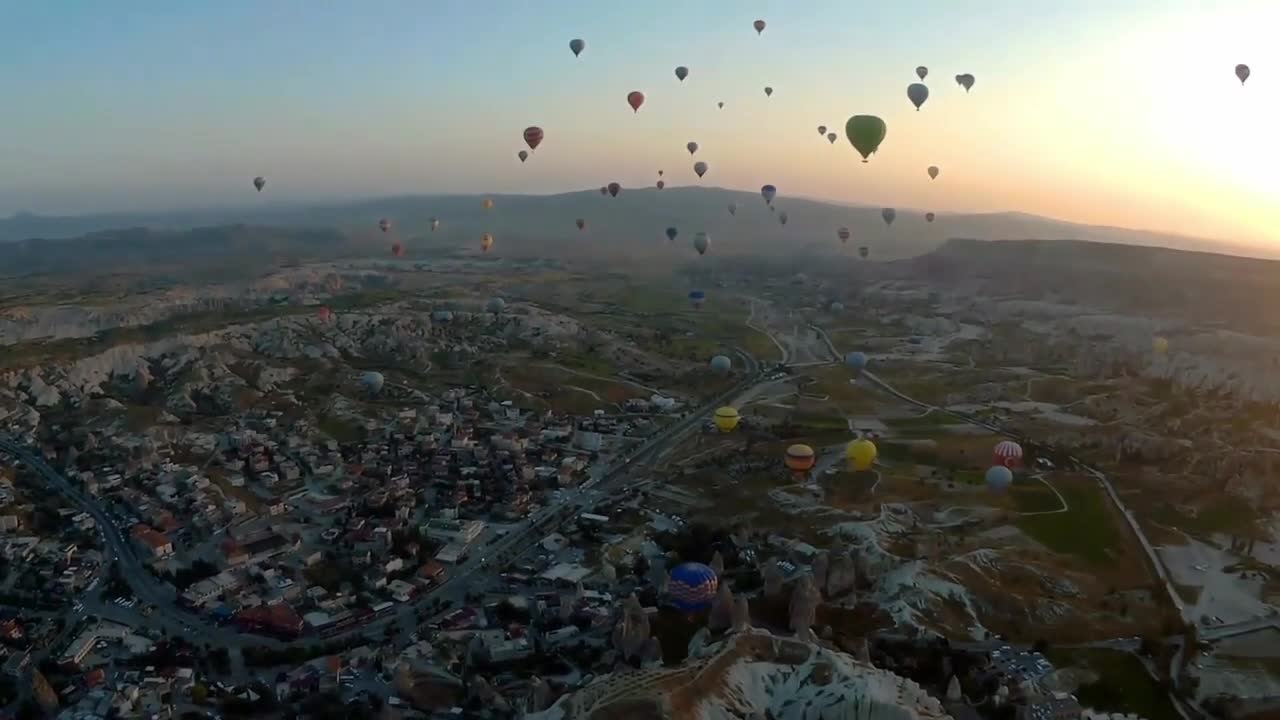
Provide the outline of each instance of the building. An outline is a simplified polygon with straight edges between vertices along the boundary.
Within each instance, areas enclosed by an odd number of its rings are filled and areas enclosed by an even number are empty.
[[[144,524],[138,524],[132,529],[131,535],[136,544],[153,558],[162,558],[171,556],[173,552],[172,544],[167,536]]]
[[[1019,720],[1079,720],[1083,713],[1083,708],[1073,696],[1063,693],[1047,699],[1019,707]]]
[[[243,609],[237,614],[236,619],[239,625],[249,632],[259,632],[272,635],[295,637],[301,634],[304,626],[304,620],[287,603],[282,602],[268,605],[260,605]]]
[[[442,543],[459,543],[465,546],[474,541],[484,530],[486,526],[483,521],[475,520],[456,520],[437,518],[426,521],[422,529],[427,537]]]

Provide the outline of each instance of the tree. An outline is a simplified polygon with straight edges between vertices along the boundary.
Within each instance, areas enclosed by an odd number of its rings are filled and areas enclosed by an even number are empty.
[[[208,688],[202,684],[195,684],[192,688],[191,693],[191,697],[193,704],[202,705],[206,703],[208,699]]]

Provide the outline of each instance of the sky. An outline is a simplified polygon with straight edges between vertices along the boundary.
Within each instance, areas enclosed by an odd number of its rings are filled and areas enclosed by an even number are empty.
[[[1280,164],[1280,3],[1273,0],[880,0],[647,0],[640,2],[489,0],[222,0],[212,3],[135,0],[128,3],[62,2],[12,3],[0,23],[0,215],[22,211],[54,214],[309,202],[416,193],[552,193],[620,183],[625,187],[652,185],[663,168],[668,186],[698,183],[753,190],[772,182],[782,195],[938,211],[1020,211],[1084,223],[1166,231],[1249,244],[1280,245],[1280,185],[1271,171]],[[844,122],[855,113],[879,115],[889,127],[880,151],[865,165],[843,137]],[[918,65],[928,66],[929,99],[918,113],[905,96]],[[516,158],[526,125],[542,126],[546,139],[525,165]],[[624,99],[632,89],[646,93],[646,104],[634,114]],[[834,146],[816,133],[820,123],[842,134]],[[1242,61],[1254,70],[1243,88],[1233,73]],[[970,72],[977,82],[967,95],[953,79]],[[250,185],[254,175],[267,177],[267,190],[257,196]],[[567,46],[577,36],[588,44],[580,59]],[[691,170],[697,159],[711,166],[702,181]],[[673,74],[677,64],[691,69],[683,84]],[[750,26],[757,17],[769,23],[761,36]],[[701,146],[695,158],[683,148],[691,139]],[[929,164],[942,168],[935,182],[925,174]]]

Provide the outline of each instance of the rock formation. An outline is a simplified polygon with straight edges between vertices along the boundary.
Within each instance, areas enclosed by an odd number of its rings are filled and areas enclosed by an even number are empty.
[[[816,609],[821,600],[820,594],[814,585],[812,575],[803,575],[792,592],[789,608],[789,626],[793,631],[800,632],[809,630],[813,625],[816,619]]]
[[[733,625],[734,597],[727,583],[721,583],[718,588],[716,597],[709,612],[708,627],[714,631],[720,631],[728,629]]]

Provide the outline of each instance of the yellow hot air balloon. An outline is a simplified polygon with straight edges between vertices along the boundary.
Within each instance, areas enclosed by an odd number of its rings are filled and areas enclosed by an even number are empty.
[[[877,449],[873,442],[864,438],[860,438],[849,443],[846,448],[846,456],[851,467],[858,472],[869,469],[877,457]]]
[[[784,461],[787,468],[791,470],[797,477],[803,477],[813,468],[816,462],[816,456],[812,447],[804,444],[794,444],[787,449]]]
[[[729,406],[719,408],[715,411],[713,419],[714,424],[720,432],[727,433],[735,429],[740,420],[740,414],[736,408]]]
[[[1158,336],[1153,339],[1153,350],[1158,354],[1166,354],[1169,349],[1169,341],[1165,337]]]
[[[494,205],[493,199],[489,198],[485,198],[482,203],[482,205],[485,210],[492,209]]]

